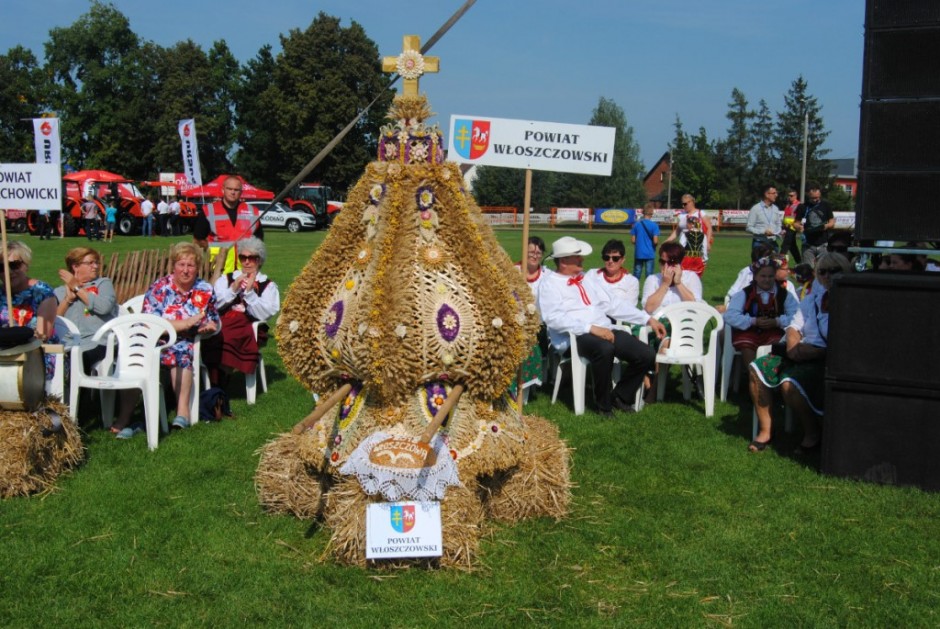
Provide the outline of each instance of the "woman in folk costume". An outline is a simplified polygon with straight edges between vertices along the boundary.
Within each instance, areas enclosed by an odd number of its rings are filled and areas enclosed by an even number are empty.
[[[723,316],[726,324],[732,329],[732,344],[741,354],[743,363],[748,366],[754,359],[758,347],[778,342],[799,308],[798,302],[788,290],[776,281],[776,274],[780,264],[779,259],[773,256],[757,259],[752,265],[753,281],[747,287],[733,295]]]
[[[750,363],[750,393],[758,420],[759,431],[748,447],[753,452],[763,451],[772,439],[772,417],[771,413],[772,389],[780,388],[785,404],[794,411],[804,428],[804,434],[799,450],[803,451],[818,447],[822,437],[819,419],[823,414],[825,362],[829,331],[829,302],[832,277],[838,273],[850,273],[853,269],[848,259],[840,254],[827,252],[817,259],[816,278],[817,286],[804,298],[786,331],[786,346],[785,355],[770,354]]]
[[[685,253],[682,263],[682,269],[694,271],[701,279],[708,259],[708,253],[713,240],[709,222],[703,212],[695,207],[695,198],[689,194],[685,194],[682,198],[683,209],[678,212],[673,230],[665,242],[677,241],[685,248]]]

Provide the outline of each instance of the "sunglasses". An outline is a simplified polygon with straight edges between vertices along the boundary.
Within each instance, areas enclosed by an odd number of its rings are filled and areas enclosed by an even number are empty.
[[[612,261],[617,262],[623,259],[623,256],[617,255],[615,255],[605,254],[601,256],[604,261]]]
[[[25,263],[20,260],[8,260],[8,266],[11,271],[16,271],[23,267]]]
[[[660,264],[666,264],[673,265],[678,264],[678,262],[674,260],[670,259],[661,259],[659,260]]]
[[[239,254],[238,256],[239,260],[243,262],[248,261],[252,261],[257,262],[260,260],[260,256],[256,255]]]

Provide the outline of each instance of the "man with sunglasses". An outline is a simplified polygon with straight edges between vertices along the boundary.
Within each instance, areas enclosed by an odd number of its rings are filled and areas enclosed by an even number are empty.
[[[828,236],[835,225],[834,213],[826,201],[822,200],[820,185],[815,182],[810,182],[807,187],[807,201],[796,210],[794,226],[798,232],[803,233],[804,243],[802,254],[802,259],[811,264],[815,264],[816,258],[826,252]]]
[[[241,201],[243,182],[239,176],[229,175],[222,184],[222,200],[206,204],[196,218],[193,234],[195,244],[205,249],[210,249],[210,256],[223,247],[228,247],[229,251],[223,272],[229,273],[235,270],[235,243],[239,240],[254,236],[263,241],[264,236],[257,209]]]
[[[639,298],[639,281],[631,274],[626,272],[623,266],[625,255],[625,245],[621,240],[611,239],[603,246],[602,253],[603,267],[586,273],[584,281],[599,290],[606,292],[611,302],[615,307],[624,304],[632,308],[636,308]]]
[[[631,324],[650,325],[657,338],[665,337],[665,328],[658,322],[636,308],[635,304],[612,304],[608,294],[585,281],[583,266],[584,257],[592,252],[592,247],[587,243],[566,235],[553,243],[551,256],[555,262],[557,271],[548,273],[539,288],[538,305],[547,327],[551,344],[557,351],[565,351],[570,346],[570,333],[574,333],[579,354],[589,360],[593,370],[595,408],[604,417],[612,417],[614,408],[627,414],[634,412],[633,400],[645,377],[654,367],[655,355],[652,349],[624,330],[614,329],[611,317]],[[615,357],[621,361],[621,377],[616,386],[612,387],[611,376]]]

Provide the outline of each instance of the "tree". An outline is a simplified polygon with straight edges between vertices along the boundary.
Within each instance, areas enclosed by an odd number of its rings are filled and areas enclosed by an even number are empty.
[[[669,147],[672,158],[672,205],[677,205],[677,199],[687,193],[694,196],[699,207],[715,207],[717,198],[718,181],[714,145],[708,139],[706,131],[702,126],[696,136],[690,136],[684,132],[681,120],[677,115],[675,123],[675,137]]]
[[[611,177],[591,175],[563,174],[558,175],[558,186],[556,192],[556,205],[598,207],[641,207],[646,201],[646,194],[642,184],[644,169],[639,157],[640,149],[634,138],[633,129],[628,123],[623,109],[612,100],[601,97],[593,113],[589,124],[593,126],[613,127],[616,131]]]
[[[473,194],[479,206],[510,206],[522,209],[524,205],[525,179],[525,169],[520,169],[489,166],[479,166],[473,185]],[[533,208],[544,209],[563,204],[555,201],[556,197],[555,192],[558,173],[547,171],[533,171],[531,196],[530,202]]]
[[[156,78],[151,47],[142,48],[138,36],[131,31],[127,18],[111,5],[94,0],[88,12],[69,27],[55,28],[50,31],[50,40],[45,44],[46,68],[53,81],[52,104],[62,114],[63,158],[82,168],[105,168],[120,164],[124,174],[134,177],[145,177],[151,168],[148,149],[155,140],[152,122],[156,116]]]
[[[731,95],[732,100],[728,105],[726,116],[730,123],[725,139],[717,143],[715,147],[718,178],[721,188],[718,203],[725,207],[741,208],[743,200],[748,194],[746,180],[752,169],[754,156],[754,139],[751,134],[750,124],[756,115],[754,111],[749,109],[746,97],[739,89],[734,88]]]
[[[35,56],[31,51],[20,46],[16,46],[0,57],[0,161],[4,162],[27,163],[35,161],[32,126],[25,119],[36,117],[48,110],[44,91],[45,82]]]
[[[759,198],[761,189],[764,185],[772,183],[776,185],[776,161],[774,157],[772,142],[773,138],[773,123],[769,107],[764,99],[761,99],[751,127],[751,132],[754,147],[753,168],[750,175],[747,179],[747,193],[754,199]]]
[[[265,101],[270,107],[266,116],[267,123],[275,129],[276,143],[283,157],[261,177],[266,181],[288,182],[342,129],[378,95],[382,95],[360,122],[319,166],[312,177],[329,183],[334,189],[344,190],[357,181],[365,166],[376,155],[377,135],[394,93],[386,89],[387,77],[382,74],[377,47],[358,23],[342,29],[339,19],[321,12],[304,32],[293,28],[286,36],[281,36],[282,51],[276,58],[274,82]],[[256,144],[254,134],[260,129],[248,128],[243,118],[240,133],[247,147],[271,147],[271,138],[262,136]],[[261,113],[257,108],[248,115],[247,120],[257,120]],[[246,107],[246,102],[240,101],[237,108]]]
[[[808,115],[807,170],[806,181],[816,181],[826,186],[832,177],[830,161],[824,158],[830,151],[822,147],[829,134],[824,128],[823,121],[820,114],[821,108],[816,98],[808,94],[806,81],[800,75],[791,85],[784,99],[784,110],[778,113],[773,135],[772,147],[776,160],[776,180],[783,185],[799,185],[802,173],[804,122]]]
[[[276,105],[278,93],[274,78],[276,64],[269,45],[264,45],[254,58],[248,61],[242,72],[242,78],[236,98],[238,105],[236,116],[236,139],[239,146],[235,159],[239,172],[251,181],[263,187],[276,188],[284,180],[275,174],[288,170],[284,154],[280,148],[276,126],[271,124],[270,115]]]

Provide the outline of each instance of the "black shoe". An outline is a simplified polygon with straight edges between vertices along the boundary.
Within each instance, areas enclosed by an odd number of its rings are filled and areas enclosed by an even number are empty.
[[[614,396],[612,403],[613,408],[622,413],[631,414],[636,412],[635,406],[626,403],[618,397]]]

